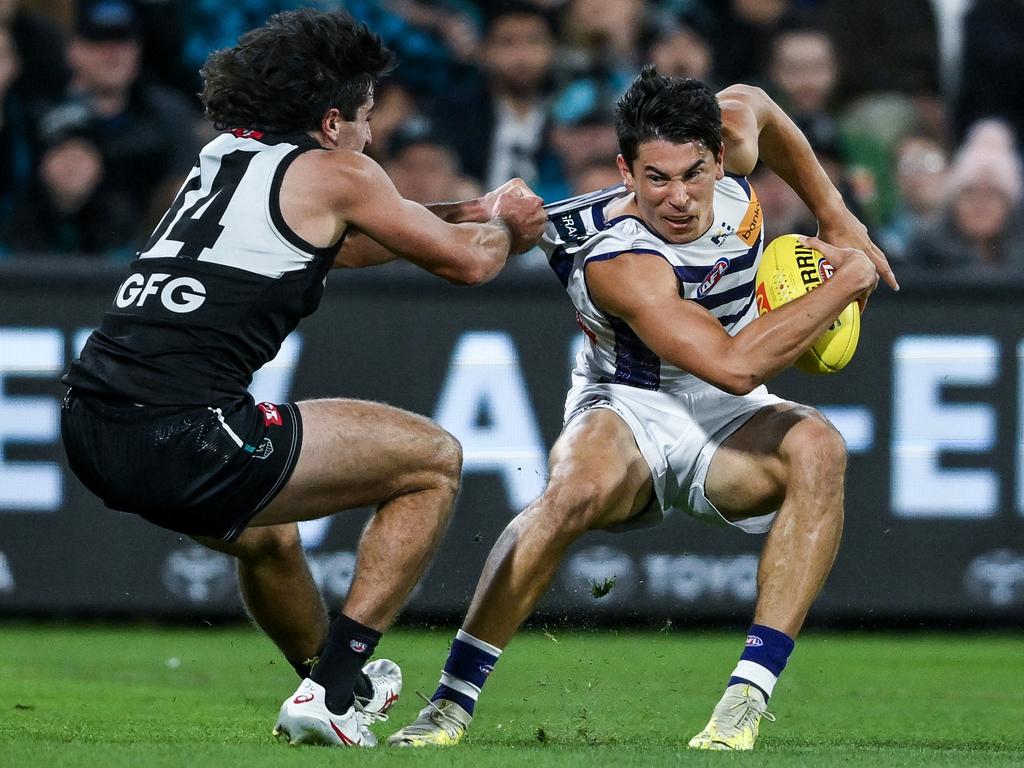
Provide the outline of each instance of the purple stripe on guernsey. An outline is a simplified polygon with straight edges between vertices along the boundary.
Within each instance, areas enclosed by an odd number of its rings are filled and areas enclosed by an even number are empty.
[[[638,248],[623,250],[605,253],[590,257],[586,259],[587,263],[601,261],[610,260],[627,253],[647,254],[656,255],[664,259],[665,257],[663,253],[654,249]]]
[[[732,272],[738,272],[753,266],[757,258],[759,248],[761,244],[761,236],[742,256],[736,257],[730,260],[729,267],[723,272],[723,276]],[[711,270],[711,266],[692,267],[682,266],[675,266],[674,269],[678,278],[685,282],[702,283]]]
[[[737,300],[746,299],[753,295],[754,285],[754,280],[730,289],[696,298],[691,299],[706,309],[711,310]]]
[[[750,200],[752,196],[750,184],[746,177],[732,174],[725,174],[738,184],[745,194],[748,200]]]
[[[728,315],[722,316],[717,318],[723,327],[728,327],[744,317],[754,302],[755,297],[752,292],[745,306],[738,312]]]
[[[566,247],[560,244],[553,252],[549,260],[549,264],[562,284],[563,288],[567,288],[569,279],[574,263],[574,257],[568,254]]]
[[[656,390],[660,388],[660,379],[661,359],[641,341],[625,321],[613,316],[608,316],[608,321],[615,334],[615,345],[616,361],[615,382],[643,389]]]

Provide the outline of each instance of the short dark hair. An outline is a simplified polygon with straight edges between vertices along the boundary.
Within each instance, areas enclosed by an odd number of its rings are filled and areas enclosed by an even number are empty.
[[[219,131],[228,128],[247,128],[277,134],[293,134],[317,129],[328,109],[336,107],[346,120],[353,120],[359,108],[368,98],[377,79],[394,66],[394,54],[384,46],[380,38],[343,11],[322,12],[308,9],[277,13],[262,26],[243,35],[235,46],[211,53],[200,71],[205,83],[200,96],[207,115]]]
[[[557,32],[555,21],[550,13],[530,0],[500,0],[493,4],[486,17],[485,34],[489,36],[498,22],[508,17],[515,16],[527,16],[536,18],[543,22],[549,35],[554,38]]]
[[[695,141],[700,143],[717,156],[722,146],[722,117],[716,96],[704,82],[695,79],[661,76],[653,65],[647,65],[616,104],[616,130],[621,154],[630,166],[636,158],[639,145],[646,141],[663,140],[682,144]]]

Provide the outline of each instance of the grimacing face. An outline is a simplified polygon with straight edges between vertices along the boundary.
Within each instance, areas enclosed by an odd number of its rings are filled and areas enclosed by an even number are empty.
[[[679,244],[691,242],[702,236],[712,225],[714,218],[713,206],[715,182],[724,176],[724,151],[720,151],[717,156],[701,143],[693,141],[681,144],[663,140],[652,140],[640,144],[631,168],[620,154],[617,161],[627,189],[634,193],[635,203],[644,222],[669,242]]]

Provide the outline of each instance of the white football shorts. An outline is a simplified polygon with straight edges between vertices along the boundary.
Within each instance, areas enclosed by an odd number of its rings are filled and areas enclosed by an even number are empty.
[[[591,409],[605,408],[619,415],[631,430],[642,454],[650,467],[656,497],[647,508],[629,520],[608,530],[631,530],[659,524],[668,510],[676,509],[701,521],[731,525],[749,533],[764,533],[770,529],[775,513],[733,522],[727,521],[705,495],[704,486],[710,463],[719,446],[758,411],[767,406],[790,402],[769,393],[763,385],[744,396],[731,395],[707,384],[679,392],[652,391],[621,384],[587,382],[574,375],[574,384],[567,395],[564,423]]]

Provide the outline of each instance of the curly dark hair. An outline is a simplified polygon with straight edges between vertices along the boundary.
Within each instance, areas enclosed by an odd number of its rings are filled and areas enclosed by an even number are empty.
[[[322,12],[308,9],[277,13],[262,26],[243,35],[236,46],[212,52],[200,70],[205,83],[199,95],[206,113],[217,129],[244,128],[286,135],[318,129],[328,108],[336,107],[346,120],[353,120],[360,106],[364,104],[378,78],[394,67],[394,54],[384,46],[380,38],[343,11]]]
[[[715,95],[704,82],[691,78],[678,78],[659,75],[654,65],[647,65],[616,104],[616,130],[621,154],[630,166],[636,158],[639,144],[653,140],[663,140],[681,144],[693,141],[700,142],[716,156],[722,145],[722,122],[721,111]]]

